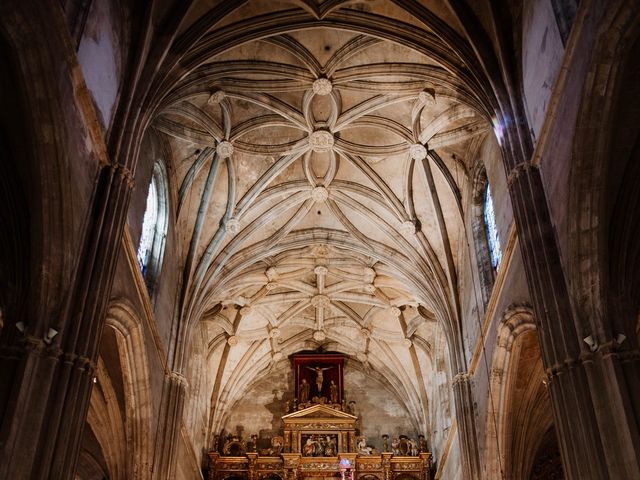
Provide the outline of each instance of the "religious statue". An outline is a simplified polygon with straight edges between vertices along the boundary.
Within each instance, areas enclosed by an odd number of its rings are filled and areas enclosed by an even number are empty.
[[[394,455],[399,456],[400,454],[399,445],[400,439],[396,437],[395,436],[392,440],[392,451]]]
[[[338,403],[338,387],[333,380],[331,380],[329,388],[330,395],[330,399],[331,403]]]
[[[359,436],[356,441],[357,453],[361,454],[362,455],[371,455],[373,450],[372,447],[367,446],[367,441],[366,437],[362,436]]]
[[[389,452],[389,444],[388,439],[389,441],[389,437],[387,434],[383,434],[385,435],[382,435],[383,441],[383,452]]]
[[[299,401],[300,403],[304,403],[308,402],[309,398],[310,391],[310,387],[309,383],[307,383],[306,379],[302,379],[302,381],[299,388]]]
[[[311,367],[307,366],[306,368],[315,372],[316,374],[316,378],[315,382],[317,388],[318,396],[321,396],[323,383],[323,371],[331,369],[335,367]]]
[[[419,452],[423,453],[424,452],[428,452],[427,444],[425,439],[424,435],[420,434],[419,436],[418,434],[418,442]]]
[[[279,436],[274,436],[271,441],[270,455],[274,456],[280,455],[283,449],[284,441],[283,437]]]
[[[409,454],[412,456],[417,456],[418,454],[418,445],[416,441],[412,439],[410,439],[408,440],[409,444]]]

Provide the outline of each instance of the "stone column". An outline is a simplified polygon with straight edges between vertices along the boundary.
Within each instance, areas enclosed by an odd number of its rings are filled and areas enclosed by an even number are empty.
[[[158,433],[155,448],[153,479],[171,479],[175,478],[174,470],[176,463],[177,448],[182,422],[182,416],[187,386],[187,382],[184,376],[175,372],[170,372],[165,378],[158,428]]]
[[[598,428],[592,397],[593,392],[588,382],[585,361],[591,356],[585,344],[579,340],[572,308],[539,168],[526,162],[515,167],[509,175],[509,189],[529,288],[539,326],[538,332],[543,360],[549,382],[549,389],[565,474],[568,479],[592,479],[625,478],[620,476],[611,476],[607,466],[607,455]]]
[[[73,284],[69,288],[69,302],[65,311],[61,312],[57,322],[59,332],[50,346],[32,333],[31,328],[25,330],[24,341],[16,344],[0,353],[1,371],[11,364],[12,384],[0,435],[0,479],[33,478],[73,479],[90,398],[99,343],[104,323],[107,302],[110,296],[127,209],[132,187],[131,172],[119,165],[104,165],[98,175],[92,209],[93,213],[88,225],[84,243]]]
[[[462,461],[462,466],[465,480],[477,480],[481,478],[481,474],[477,436],[475,421],[475,413],[470,374],[463,372],[457,374],[453,379],[452,384],[458,432]]]
[[[0,479],[49,479],[64,480],[73,479],[92,388],[96,359],[117,262],[133,184],[134,155],[109,152],[98,119],[75,58],[76,42],[70,35],[60,2],[38,2],[31,0],[6,0],[0,3],[0,25],[20,61],[15,63],[18,69],[28,68],[30,81],[35,84],[45,77],[49,91],[43,92],[39,84],[26,93],[34,122],[29,129],[29,150],[47,152],[40,162],[55,162],[54,156],[66,157],[63,163],[78,165],[81,178],[43,178],[41,182],[64,183],[64,187],[77,180],[84,183],[73,189],[86,193],[67,197],[82,203],[77,209],[65,211],[64,215],[69,221],[62,228],[68,238],[60,242],[61,248],[74,248],[72,255],[64,258],[64,273],[43,270],[28,298],[31,313],[23,328],[4,325],[0,352]],[[110,139],[122,134],[123,145],[136,138],[135,125],[123,126],[121,120],[127,118],[123,111],[117,111]],[[47,282],[67,280],[66,284],[56,290],[56,298],[50,297]],[[54,338],[44,338],[51,326],[58,332]],[[67,251],[45,252],[49,256],[66,256]],[[122,94],[123,104],[131,93],[125,88]],[[59,171],[65,176],[74,171],[65,167]],[[80,218],[70,218],[85,210],[87,215]],[[69,208],[68,204],[60,203],[57,208]],[[43,226],[53,219],[41,219]]]

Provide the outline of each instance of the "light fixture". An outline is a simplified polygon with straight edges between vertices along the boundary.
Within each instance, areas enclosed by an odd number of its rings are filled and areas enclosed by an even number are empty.
[[[57,330],[53,328],[49,328],[47,332],[44,336],[43,339],[46,344],[51,344],[52,341],[54,337],[58,334]]]
[[[597,344],[591,335],[588,336],[583,339],[583,340],[589,347],[591,351],[591,352],[595,352],[597,350],[598,346]]]

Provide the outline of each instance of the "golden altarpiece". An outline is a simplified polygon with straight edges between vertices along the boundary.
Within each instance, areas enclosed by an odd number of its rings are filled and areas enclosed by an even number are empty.
[[[256,449],[255,436],[247,443],[236,437],[229,437],[220,451],[209,451],[209,480],[335,480],[339,478],[343,480],[431,480],[431,454],[426,449],[423,436],[418,443],[404,435],[393,439],[390,446],[388,436],[383,436],[384,444],[381,452],[366,444],[366,438],[358,435],[357,425],[358,417],[349,412],[343,397],[342,371],[344,356],[340,354],[309,354],[305,355],[294,355],[292,359],[295,375],[295,391],[297,395],[293,407],[293,411],[282,416],[283,435],[271,438],[271,449]]]

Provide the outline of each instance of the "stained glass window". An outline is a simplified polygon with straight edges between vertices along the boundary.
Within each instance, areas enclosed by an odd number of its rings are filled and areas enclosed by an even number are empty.
[[[494,207],[489,184],[487,182],[487,186],[485,194],[484,209],[484,216],[492,266],[496,270],[501,260],[502,254],[498,232],[496,223]]]
[[[145,212],[143,220],[142,232],[138,249],[137,256],[143,275],[146,276],[147,270],[152,253],[158,218],[158,195],[156,181],[154,176],[149,186]]]

